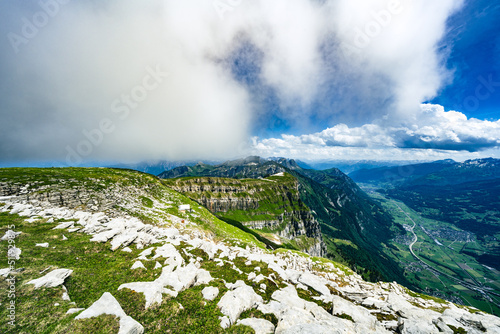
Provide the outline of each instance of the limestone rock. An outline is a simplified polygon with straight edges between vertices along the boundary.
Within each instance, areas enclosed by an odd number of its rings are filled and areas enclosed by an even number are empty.
[[[58,286],[63,284],[65,279],[72,274],[73,270],[67,269],[57,269],[52,271],[44,276],[40,278],[32,280],[25,284],[33,284],[35,289],[38,289],[42,287],[50,288]]]
[[[129,245],[137,238],[138,234],[134,231],[129,231],[131,232],[116,235],[111,242],[111,250],[115,250],[119,248],[120,246],[124,246],[124,247]]]
[[[135,283],[130,283],[119,285],[118,290],[126,288],[134,291],[143,293],[145,297],[146,301],[145,307],[146,309],[155,304],[161,304],[163,297],[162,299],[163,286],[157,282],[133,282]]]
[[[219,317],[220,322],[220,326],[224,329],[229,328],[231,325],[229,318],[226,316],[221,316],[223,317]]]
[[[204,288],[202,291],[203,298],[207,300],[211,301],[215,299],[219,293],[219,289],[216,287],[209,287],[211,286]]]
[[[67,288],[63,285],[62,284],[63,292],[62,299],[66,301],[70,301],[71,300],[68,293]]]
[[[231,324],[234,324],[242,312],[256,307],[258,304],[263,302],[262,297],[255,293],[253,289],[249,286],[244,285],[235,289],[236,290],[229,291],[223,296],[217,305],[218,305],[224,315],[228,316]]]
[[[129,316],[127,316],[118,302],[109,292],[105,292],[100,299],[95,302],[87,309],[78,315],[75,319],[85,319],[95,317],[97,317],[102,314],[113,315],[120,319],[120,328],[118,334],[142,334],[144,330],[143,326]]]
[[[361,306],[359,306],[338,296],[332,296],[333,300],[333,315],[342,315],[344,314],[349,316],[353,319],[355,323],[365,325],[369,328],[375,328],[377,323],[377,318],[371,314],[369,310]]]
[[[146,271],[146,268],[142,263],[141,261],[137,261],[132,265],[131,270],[142,268],[140,269],[145,269]]]
[[[5,269],[0,269],[0,276],[5,277],[7,277],[9,274],[11,270],[9,269],[11,268],[3,268]]]
[[[316,275],[315,275],[308,273],[304,273],[299,277],[298,281],[303,284],[310,287],[323,295],[328,296],[330,296],[330,291],[326,285],[326,280]]]
[[[322,334],[336,334],[355,333],[353,332],[346,332],[345,330],[332,327],[328,324],[312,323],[302,323],[282,330],[280,329],[275,332],[277,334],[303,334],[307,333]]]
[[[15,232],[11,230],[8,230],[5,234],[0,240],[5,240],[14,239],[23,232]]]
[[[21,249],[20,249],[16,247],[12,247],[14,248],[9,248],[7,252],[7,256],[12,259],[19,260],[20,258],[21,253],[22,253]]]
[[[202,269],[198,269],[197,271],[196,278],[195,286],[206,284],[210,283],[213,279],[210,273],[206,270]]]
[[[242,320],[238,320],[237,324],[251,327],[255,332],[255,334],[273,334],[275,329],[275,326],[269,321],[264,319],[254,318],[247,318]]]
[[[154,249],[154,246],[143,251],[139,254],[138,260],[143,260],[148,261],[147,256],[150,256],[152,253]]]
[[[68,314],[72,314],[77,313],[84,310],[84,308],[71,308],[65,313]]]

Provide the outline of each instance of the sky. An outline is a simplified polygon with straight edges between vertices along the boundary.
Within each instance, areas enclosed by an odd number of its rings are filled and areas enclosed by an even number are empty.
[[[98,162],[130,162],[162,160],[224,160],[248,155],[279,156],[310,161],[345,160],[436,160],[449,158],[459,160],[500,156],[500,3],[483,0],[241,0],[102,0],[98,1],[54,0],[31,1],[3,0],[0,4],[0,84],[0,166],[55,165],[81,165]]]

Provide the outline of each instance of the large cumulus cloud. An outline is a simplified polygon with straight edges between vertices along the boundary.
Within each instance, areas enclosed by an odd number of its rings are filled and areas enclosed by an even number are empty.
[[[325,125],[338,132],[325,145],[363,145],[351,134],[342,140],[342,127],[334,125],[343,121],[352,129],[383,117],[400,122],[419,113],[419,103],[434,96],[451,74],[443,67],[444,54],[438,52],[437,47],[446,30],[446,19],[463,4],[461,0],[421,1],[399,0],[277,0],[235,1],[117,0],[77,2],[56,0],[25,1],[5,0],[0,5],[0,32],[3,36],[0,54],[0,84],[2,91],[0,101],[0,155],[3,160],[65,159],[72,153],[71,161],[99,159],[116,160],[216,158],[235,155],[242,150],[242,144],[262,126],[273,132],[269,119],[279,119],[292,131],[304,133]],[[57,12],[44,23],[39,13],[48,11],[40,3],[58,4]],[[427,137],[408,134],[407,147],[421,147]],[[156,69],[165,74],[156,87],[147,77]],[[26,22],[40,26],[27,37]],[[144,81],[155,87],[144,92]],[[382,133],[376,141],[391,140]],[[443,139],[446,134],[433,135]],[[25,40],[13,39],[13,34]]]

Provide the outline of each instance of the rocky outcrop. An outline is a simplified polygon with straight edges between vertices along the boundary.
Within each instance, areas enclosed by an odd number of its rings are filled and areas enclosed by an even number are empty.
[[[247,213],[247,217],[258,216],[269,216],[274,218],[265,220],[252,220],[244,219],[239,221],[244,225],[252,229],[260,230],[267,229],[272,231],[280,237],[286,240],[293,240],[302,236],[318,240],[314,245],[300,250],[315,256],[322,256],[326,253],[319,224],[310,211],[302,202],[299,195],[299,182],[293,177],[282,182],[274,180],[248,180],[244,181],[224,178],[199,177],[197,178],[185,178],[168,181],[168,185],[173,189],[195,200],[215,214],[223,217],[235,211],[243,211]],[[274,205],[273,211],[269,209],[269,204]]]
[[[40,186],[36,183],[21,186],[21,185],[9,182],[0,183],[0,196],[17,196],[20,200],[41,202],[56,206],[63,206],[71,208],[88,207],[97,211],[105,211],[111,208],[114,204],[104,194],[98,196],[93,192],[82,186],[78,187],[68,188],[62,185],[55,184],[48,186],[46,185]]]
[[[59,182],[55,179],[53,184],[47,185],[36,182],[24,184],[13,182],[0,182],[0,197],[5,196],[15,196],[20,201],[35,203],[43,203],[54,206],[65,207],[72,209],[84,209],[93,212],[105,212],[113,216],[119,215],[120,213],[115,206],[130,207],[141,205],[139,201],[130,204],[131,198],[136,200],[140,195],[147,196],[147,190],[139,187],[116,185],[111,185],[108,187],[101,186],[94,189],[85,185],[75,185],[68,182]],[[128,196],[128,194],[134,194],[134,197]]]
[[[259,206],[259,203],[257,199],[249,197],[229,197],[231,196],[216,198],[212,198],[202,195],[196,200],[201,204],[214,213],[225,213],[230,211],[239,210],[247,211],[252,210],[258,210]]]
[[[262,297],[255,293],[252,287],[248,286],[242,281],[236,282],[237,287],[233,290],[226,293],[221,299],[218,304],[219,307],[222,313],[229,318],[230,324],[235,324],[237,319],[240,317],[241,313],[247,310],[255,308],[263,301]]]

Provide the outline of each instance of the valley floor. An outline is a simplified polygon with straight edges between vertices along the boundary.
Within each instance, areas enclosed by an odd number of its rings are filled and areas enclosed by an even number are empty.
[[[401,224],[406,229],[406,234],[398,235],[392,241],[391,247],[384,250],[387,254],[401,261],[401,267],[405,269],[405,275],[411,283],[420,288],[422,292],[465,305],[472,306],[493,314],[500,315],[500,272],[495,269],[480,263],[473,257],[464,253],[464,248],[482,249],[481,245],[477,241],[473,233],[464,231],[449,223],[424,218],[418,213],[399,201],[384,196],[367,188],[368,193],[380,202],[386,210],[392,214],[397,224]]]

